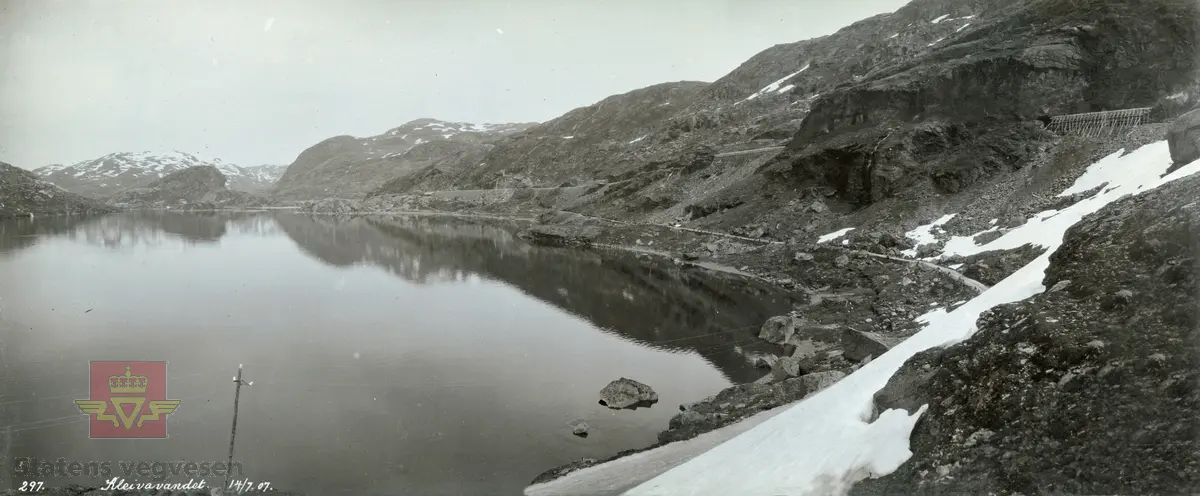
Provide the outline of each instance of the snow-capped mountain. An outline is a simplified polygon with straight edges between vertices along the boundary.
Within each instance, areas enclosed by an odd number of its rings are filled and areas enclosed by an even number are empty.
[[[532,127],[535,123],[478,124],[444,121],[428,118],[414,120],[375,136],[359,138],[365,147],[368,156],[372,158],[388,158],[401,155],[413,147],[426,143],[444,140],[467,142],[474,142],[515,133]]]
[[[276,166],[264,166],[245,168],[227,163],[217,158],[202,157],[191,153],[174,151],[165,153],[139,152],[126,152],[114,153],[69,165],[55,164],[33,170],[37,175],[69,191],[88,196],[105,197],[128,189],[142,187],[173,172],[196,166],[213,166],[227,177],[230,189],[252,192],[260,192],[270,187],[283,171]]]
[[[244,173],[239,176],[230,176],[226,173],[229,178],[229,188],[235,190],[253,193],[264,193],[274,185],[287,169],[288,164],[279,165],[270,164],[264,165],[245,167],[240,167]]]

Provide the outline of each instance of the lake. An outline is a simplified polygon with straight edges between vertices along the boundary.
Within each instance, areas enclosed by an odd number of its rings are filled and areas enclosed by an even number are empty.
[[[245,478],[308,494],[381,494],[464,495],[517,494],[540,471],[584,457],[604,457],[653,443],[680,405],[763,375],[746,362],[742,349],[767,349],[754,337],[763,320],[792,308],[790,297],[740,278],[619,252],[533,247],[516,236],[518,225],[435,217],[374,217],[343,219],[278,212],[208,213],[138,212],[92,218],[64,217],[0,220],[0,456],[75,461],[223,461],[227,458],[235,387],[231,378],[241,363],[250,386],[241,389],[235,455]],[[182,401],[167,419],[167,439],[89,439],[89,421],[74,401],[89,398],[89,361],[167,361],[167,397]],[[661,401],[649,409],[611,410],[598,404],[600,388],[622,376],[653,386]],[[47,485],[102,484],[98,477],[43,478]],[[593,429],[587,438],[573,436],[569,422],[584,419]],[[10,471],[0,481],[0,490],[20,483]]]

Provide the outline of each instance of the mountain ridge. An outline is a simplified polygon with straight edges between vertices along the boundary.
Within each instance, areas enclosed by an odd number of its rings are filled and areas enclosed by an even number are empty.
[[[425,144],[446,141],[471,145],[482,146],[497,138],[521,132],[533,125],[529,123],[477,124],[450,122],[429,118],[420,118],[390,129],[378,135],[360,138],[349,135],[340,135],[325,139],[301,152],[289,166],[271,190],[271,195],[282,200],[313,199],[327,197],[360,197],[391,179],[404,175],[420,167],[405,157],[406,153]]]
[[[48,165],[31,170],[38,176],[70,191],[89,197],[105,198],[129,189],[145,187],[152,182],[173,172],[196,166],[212,166],[218,169],[229,179],[231,189],[253,192],[265,191],[283,172],[276,166],[241,167],[216,158],[179,151],[157,153],[148,151],[135,152],[116,152],[68,165],[62,164]]]

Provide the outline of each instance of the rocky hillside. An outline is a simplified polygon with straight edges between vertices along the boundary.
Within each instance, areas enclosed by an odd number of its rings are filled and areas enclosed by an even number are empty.
[[[657,125],[687,106],[707,84],[699,81],[661,84],[610,97],[591,106],[575,109],[560,117],[498,141],[491,147],[453,156],[443,156],[408,177],[401,177],[372,192],[368,196],[440,189],[478,189],[535,186],[553,186],[583,183],[603,175],[621,163],[636,161],[635,153]]]
[[[1195,299],[1200,290],[1197,255],[1200,244],[1200,177],[1193,176],[1111,204],[1072,227],[1052,257],[1042,285],[1053,289],[1028,300],[996,308],[980,317],[978,333],[967,342],[945,349],[934,349],[913,357],[877,396],[878,410],[931,405],[912,435],[913,458],[887,477],[862,482],[854,494],[1004,494],[1048,492],[1067,494],[1195,494],[1200,488],[1196,411],[1200,410],[1200,315]]]
[[[484,155],[437,164],[378,190],[372,196],[446,189],[541,187],[607,182],[606,186],[552,205],[556,208],[626,220],[681,222],[693,227],[749,232],[779,240],[793,236],[797,230],[825,228],[849,212],[868,210],[914,222],[917,210],[993,181],[998,174],[1026,166],[1058,141],[1037,118],[1070,113],[1142,107],[1181,109],[1196,100],[1198,6],[1189,0],[1019,0],[916,0],[897,11],[865,19],[824,37],[768,48],[712,84],[662,85],[615,96],[498,143]],[[632,124],[615,124],[639,109],[641,118]]]
[[[418,119],[376,136],[362,138],[339,136],[327,139],[302,152],[287,169],[271,192],[273,196],[286,200],[316,199],[329,197],[358,198],[389,180],[404,175],[427,165],[428,157],[436,154],[447,142],[456,144],[452,150],[470,146],[481,147],[495,139],[527,129],[532,124],[473,124],[445,122],[433,119]]]
[[[195,166],[171,173],[151,183],[145,187],[127,190],[112,197],[110,203],[121,208],[183,208],[204,209],[241,206],[252,206],[264,204],[266,199],[245,193],[231,190],[226,187],[228,180],[217,167],[209,166]]]
[[[144,187],[167,175],[190,167],[203,166],[215,167],[228,178],[230,189],[249,192],[260,192],[269,188],[282,174],[281,166],[262,166],[245,168],[226,163],[216,158],[206,158],[183,152],[176,151],[159,154],[148,152],[129,152],[115,153],[69,165],[50,165],[33,170],[42,178],[68,190],[89,197],[104,198],[128,189]]]
[[[608,175],[618,177],[667,175],[662,169],[698,147],[719,151],[734,151],[781,145],[792,137],[814,100],[822,93],[860,77],[881,60],[900,59],[928,49],[929,42],[954,33],[971,22],[971,4],[943,3],[868,19],[830,36],[768,48],[712,84],[688,82],[662,84],[605,99],[597,104],[576,110],[525,133],[520,138],[501,142],[476,171],[462,177],[453,187],[467,189],[492,187],[506,178],[516,176],[535,186],[554,186],[564,182],[583,182]],[[393,187],[387,193],[399,192]]]
[[[94,200],[66,191],[55,185],[39,178],[33,173],[0,161],[0,218],[35,215],[75,214],[108,212],[114,209]]]

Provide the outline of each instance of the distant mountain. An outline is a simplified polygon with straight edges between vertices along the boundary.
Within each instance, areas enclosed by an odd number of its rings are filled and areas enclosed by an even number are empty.
[[[229,180],[229,189],[258,194],[264,194],[270,190],[288,168],[287,164],[281,165],[265,165],[242,167],[243,175],[231,175],[223,171]]]
[[[252,192],[262,192],[269,188],[282,172],[275,169],[280,166],[262,166],[245,168],[226,163],[217,158],[207,158],[184,152],[173,151],[159,154],[148,152],[126,152],[114,153],[69,165],[50,165],[33,170],[38,176],[72,192],[91,197],[104,198],[128,189],[146,187],[152,182],[174,172],[195,166],[213,166],[228,178],[230,189]]]
[[[0,161],[0,218],[35,215],[49,215],[65,213],[73,214],[106,212],[114,210],[94,200],[71,193],[49,182],[39,179],[35,174]]]
[[[222,171],[216,167],[207,165],[186,168],[173,172],[160,179],[153,181],[145,187],[135,188],[124,191],[110,198],[110,203],[117,207],[128,208],[170,208],[215,209],[225,207],[252,206],[264,204],[266,199],[241,191],[235,191],[227,188],[228,180]]]
[[[425,152],[407,157],[409,151],[423,150],[436,154],[443,144],[454,143],[463,146],[451,147],[456,153],[461,152],[460,148],[485,147],[494,140],[523,131],[535,125],[531,123],[497,124],[474,124],[449,122],[426,118],[412,121],[376,136],[362,138],[339,136],[327,139],[302,152],[281,177],[273,190],[273,197],[293,200],[332,197],[359,198],[389,180],[408,174],[428,164],[429,158]]]

